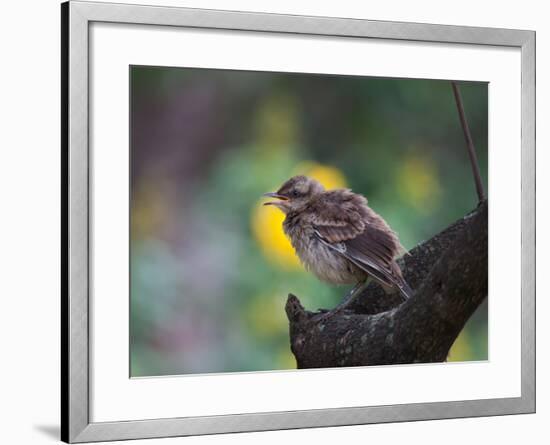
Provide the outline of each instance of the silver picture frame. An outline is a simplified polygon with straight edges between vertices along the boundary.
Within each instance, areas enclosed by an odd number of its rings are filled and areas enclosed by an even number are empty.
[[[285,15],[70,1],[61,5],[62,39],[62,264],[62,339],[61,430],[62,440],[71,443],[301,428],[512,414],[535,412],[535,31],[501,29]],[[295,411],[111,422],[90,422],[89,290],[90,286],[89,152],[88,143],[89,109],[88,75],[89,57],[89,25],[94,22],[102,22],[296,34],[470,44],[520,48],[521,52],[521,172],[522,222],[521,271],[521,397],[509,398]]]

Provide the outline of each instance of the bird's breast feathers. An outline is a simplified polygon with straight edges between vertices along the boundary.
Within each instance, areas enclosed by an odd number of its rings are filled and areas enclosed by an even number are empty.
[[[291,242],[297,255],[301,262],[307,270],[313,273],[322,281],[333,284],[354,284],[366,278],[366,274],[335,251],[320,241],[315,235],[315,231],[313,227],[308,225],[294,224],[296,225],[285,225],[285,231]],[[344,243],[338,243],[341,249],[345,249]]]

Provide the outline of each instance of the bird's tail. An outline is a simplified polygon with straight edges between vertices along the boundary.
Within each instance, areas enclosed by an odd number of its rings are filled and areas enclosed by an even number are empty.
[[[406,300],[412,297],[412,296],[414,292],[413,290],[403,278],[401,282],[398,286],[401,294],[404,298]]]
[[[400,268],[396,262],[392,262],[392,266],[394,278],[394,282],[397,286],[401,294],[405,300],[411,298],[414,293],[413,289],[407,283],[403,276]]]

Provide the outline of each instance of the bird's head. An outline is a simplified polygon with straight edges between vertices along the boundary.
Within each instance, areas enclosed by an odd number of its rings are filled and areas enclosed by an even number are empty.
[[[266,193],[262,196],[273,198],[276,200],[267,202],[263,205],[274,205],[286,214],[292,211],[299,211],[305,207],[310,201],[313,198],[324,191],[324,187],[317,181],[306,176],[301,175],[292,177],[288,180],[275,192]]]

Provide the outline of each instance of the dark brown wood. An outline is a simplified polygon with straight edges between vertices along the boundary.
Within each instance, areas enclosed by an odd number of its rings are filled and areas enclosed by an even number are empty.
[[[459,117],[463,130],[466,142],[469,157],[471,165],[479,201],[480,202],[484,201],[486,197],[482,181],[474,143],[471,134],[465,113],[462,99],[459,87],[455,81],[451,82]]]
[[[487,201],[483,201],[475,210],[434,237],[416,247],[399,262],[405,278],[415,291],[412,298],[404,302],[398,294],[387,294],[377,283],[371,283],[347,310],[327,318],[323,312],[311,312],[304,309],[297,297],[290,294],[287,301],[286,310],[290,325],[290,344],[299,368],[310,368],[440,362],[446,359],[451,346],[471,315],[487,296],[488,264]]]

